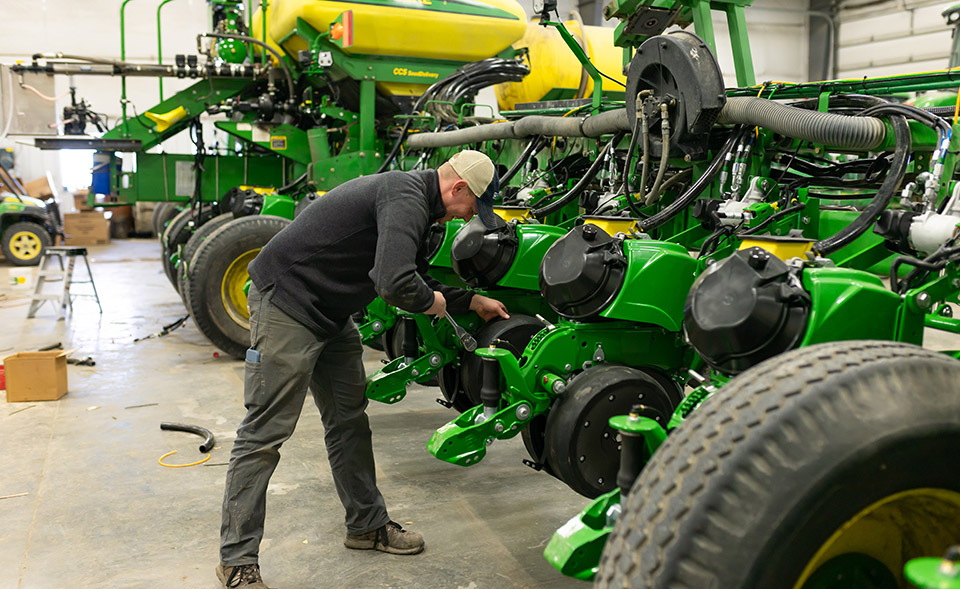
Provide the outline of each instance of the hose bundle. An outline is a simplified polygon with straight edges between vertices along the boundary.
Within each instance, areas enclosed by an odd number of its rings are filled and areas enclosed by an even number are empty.
[[[416,102],[413,109],[415,113],[426,111],[436,117],[441,125],[459,123],[459,116],[453,109],[461,99],[470,99],[482,88],[501,83],[521,81],[531,70],[521,59],[489,58],[465,65],[449,76],[431,85]],[[407,119],[402,128],[399,137],[377,173],[386,171],[396,157],[410,130],[412,119]],[[479,127],[490,133],[477,141],[502,138],[497,133],[502,133],[502,129],[497,129],[500,125],[486,126]],[[470,117],[466,120],[478,123],[478,118]],[[421,147],[437,147],[429,144]]]
[[[424,96],[430,96],[423,103],[428,113],[436,117],[441,124],[459,124],[459,115],[454,108],[460,100],[471,100],[482,88],[506,82],[520,82],[530,71],[529,67],[520,59],[490,58],[467,64],[450,76],[434,84],[425,92]],[[485,117],[468,117],[464,119],[473,122],[491,122],[492,119]]]

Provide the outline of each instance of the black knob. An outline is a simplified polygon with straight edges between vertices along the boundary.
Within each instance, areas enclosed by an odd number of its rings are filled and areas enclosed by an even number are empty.
[[[764,251],[753,251],[748,258],[748,263],[750,267],[756,270],[761,270],[765,268],[770,258],[770,254]]]
[[[590,242],[596,240],[598,228],[594,225],[590,224],[586,224],[583,228],[583,240]]]

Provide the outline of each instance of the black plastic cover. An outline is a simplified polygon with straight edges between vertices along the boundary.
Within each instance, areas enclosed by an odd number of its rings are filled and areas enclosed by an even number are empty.
[[[655,100],[676,100],[675,106],[671,107],[671,125],[670,148],[696,160],[707,159],[707,136],[726,102],[725,84],[718,63],[707,44],[699,37],[687,31],[675,31],[668,34],[652,37],[641,44],[629,66],[625,93],[627,114],[630,121],[636,120],[636,97],[642,90],[653,90]],[[659,126],[651,119],[651,153],[657,157],[661,152]],[[654,119],[659,119],[659,114],[651,110]]]
[[[472,220],[463,226],[454,239],[451,245],[451,259],[453,269],[464,282],[473,287],[491,287],[506,275],[515,260],[519,245],[519,240],[516,234],[516,223],[507,223],[498,217],[498,227],[494,229],[487,229],[480,220],[479,216],[475,216]]]
[[[622,253],[622,242],[593,224],[585,224],[575,228],[549,248],[540,267],[539,281],[541,293],[548,303],[559,315],[576,320],[596,319],[616,296],[623,284],[627,263]]]
[[[252,189],[245,189],[237,193],[232,199],[231,204],[231,208],[234,218],[239,218],[258,214],[262,208],[264,199],[262,195]]]
[[[712,266],[698,278],[688,296],[685,307],[684,329],[690,343],[709,365],[726,374],[737,374],[769,358],[792,349],[800,342],[805,332],[811,306],[810,297],[798,280],[792,279],[792,270],[782,261],[759,246],[740,251]]]
[[[442,246],[446,233],[446,224],[434,223],[428,228],[426,240],[426,257],[429,261],[438,253]]]
[[[911,255],[916,253],[909,241],[910,226],[919,214],[911,211],[887,209],[882,212],[873,229],[875,233],[883,237],[886,246],[893,251]]]

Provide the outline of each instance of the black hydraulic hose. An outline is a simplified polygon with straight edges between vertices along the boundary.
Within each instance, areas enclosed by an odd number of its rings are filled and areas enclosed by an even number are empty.
[[[482,88],[498,83],[512,81],[521,81],[529,72],[529,67],[515,59],[489,58],[481,61],[467,64],[446,78],[430,86],[419,98],[412,109],[414,113],[423,111],[430,100],[438,100],[455,103],[461,98],[474,94]],[[412,124],[412,119],[406,119],[398,138],[376,173],[381,173],[387,170],[395,159],[407,137]],[[447,144],[448,139],[432,144],[423,144],[418,147],[442,147],[470,143],[481,140],[512,137],[512,122],[509,126],[496,129],[495,133],[509,132],[501,137],[486,136],[481,139],[470,136],[468,140]],[[430,111],[441,116],[437,118],[457,119],[456,113],[441,103],[431,107]],[[481,129],[486,132],[490,132],[489,125],[482,125],[472,129]],[[422,135],[436,136],[445,134],[439,133],[427,133]]]
[[[199,447],[200,452],[205,453],[210,452],[213,448],[215,444],[215,438],[211,431],[202,427],[194,425],[179,423],[163,422],[159,425],[161,430],[170,431],[180,431],[195,434],[204,438],[203,442]]]
[[[405,139],[411,125],[413,119],[407,119],[401,129],[400,135],[394,145],[390,152],[376,172],[378,174],[387,170],[397,155]]]
[[[667,222],[695,201],[713,180],[721,169],[726,156],[740,140],[746,128],[741,126],[732,133],[702,176],[696,180],[692,186],[672,203],[654,215],[637,223],[641,231],[649,231],[658,227]]]
[[[828,103],[828,109],[856,109],[857,111],[881,104],[890,104],[887,100],[876,96],[856,94],[843,94],[830,96]],[[820,102],[818,98],[811,98],[796,101],[789,103],[789,106],[804,108],[810,110],[816,110],[819,106]]]
[[[804,203],[787,207],[771,215],[755,226],[741,233],[741,235],[754,235],[775,221],[797,211],[801,210],[805,207]]]
[[[941,136],[950,132],[950,125],[942,118],[934,115],[922,109],[913,106],[902,104],[889,103],[872,107],[865,110],[860,114],[863,116],[871,116],[878,113],[896,113],[917,121],[937,130],[941,134],[940,141],[944,138]]]
[[[945,267],[946,262],[930,262],[909,256],[902,256],[895,259],[891,264],[889,277],[892,291],[898,293],[902,293],[914,277],[917,270],[912,271],[901,281],[899,278],[899,269],[901,265],[906,264],[928,272],[938,271]]]
[[[910,155],[912,148],[912,137],[905,117],[900,114],[890,114],[890,120],[893,127],[895,138],[895,151],[893,161],[885,179],[873,200],[852,223],[836,234],[813,244],[812,251],[819,256],[825,256],[838,250],[852,242],[874,224],[882,211],[886,209],[898,188],[907,170]]]
[[[303,174],[288,184],[277,189],[276,189],[279,194],[282,194],[303,182],[307,177],[307,172],[304,172]]]
[[[956,255],[960,253],[960,247],[945,245],[922,260],[909,256],[901,256],[894,261],[890,269],[891,287],[894,292],[902,293],[909,289],[910,285],[918,276],[928,272],[941,270],[949,261],[954,259]],[[907,264],[915,267],[903,279],[898,281],[898,269],[901,264]],[[955,242],[956,238],[950,242]]]
[[[578,197],[592,181],[602,166],[606,155],[608,151],[614,149],[617,143],[623,138],[624,132],[620,131],[614,135],[613,139],[609,142],[599,154],[580,180],[564,195],[553,202],[541,208],[532,210],[531,215],[537,218],[541,218],[558,211]]]
[[[632,189],[630,179],[633,169],[631,163],[636,146],[641,119],[637,117],[635,122],[626,154],[626,158],[623,175],[624,179],[625,199],[629,208],[636,218],[641,219],[643,216],[636,204],[632,196]],[[641,191],[645,191],[645,187],[641,187]]]
[[[500,179],[500,186],[506,186],[513,177],[539,148],[542,143],[542,136],[538,136],[531,140],[528,144],[518,158],[511,167]]]

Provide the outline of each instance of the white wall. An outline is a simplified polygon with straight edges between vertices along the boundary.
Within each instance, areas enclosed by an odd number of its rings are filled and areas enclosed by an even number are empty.
[[[757,84],[766,81],[808,81],[808,42],[809,34],[807,9],[810,3],[806,0],[756,0],[754,4],[745,11]],[[725,15],[715,12],[718,16],[714,18],[718,57],[727,86],[737,86],[727,21]]]
[[[890,75],[935,70],[947,67],[952,43],[951,33],[940,13],[946,8],[957,4],[956,0],[951,1],[909,0],[891,0],[870,7],[856,10],[841,10],[837,61],[839,78],[858,78],[866,76]]]
[[[61,53],[115,59],[120,57],[120,0],[89,0],[79,3],[74,0],[0,0],[0,63],[9,64],[19,60],[29,61],[33,53]],[[196,33],[209,30],[207,4],[205,0],[173,0],[162,8],[163,57],[165,62],[172,62],[175,53],[196,54]],[[127,61],[157,63],[157,0],[131,0],[125,11]],[[74,76],[78,97],[85,98],[95,111],[106,114],[112,126],[120,114],[121,82],[119,78],[96,76]],[[27,181],[44,175],[48,168],[62,185],[58,152],[43,152],[33,147],[32,138],[10,137],[0,142],[0,147],[14,147],[17,174]],[[127,78],[127,97],[137,109],[144,110],[157,103],[159,98],[158,80],[154,78]],[[189,152],[192,147],[185,133],[164,145],[168,151]],[[164,93],[167,97],[191,84],[190,80],[164,79]],[[55,96],[68,92],[70,82],[66,76],[55,76]],[[56,102],[58,113],[69,101],[68,97]],[[208,131],[206,137],[208,145],[213,138]],[[5,104],[1,132],[6,116]],[[96,130],[88,126],[88,132]]]
[[[118,58],[120,53],[119,0],[0,0],[0,63],[28,60],[31,54],[60,52],[105,58]],[[758,80],[806,80],[807,40],[806,0],[757,0],[746,12]],[[208,30],[208,7],[205,0],[174,0],[163,7],[163,54],[165,62],[170,62],[177,53],[196,54],[196,33]],[[131,61],[157,62],[156,10],[159,0],[131,0],[126,9],[126,58]],[[95,76],[76,76],[74,80],[79,96],[85,98],[95,110],[109,116],[112,123],[120,114],[120,79]],[[26,180],[42,176],[49,169],[61,183],[60,160],[56,152],[42,152],[32,147],[32,139],[22,138],[0,140],[0,147],[14,146],[18,174]],[[139,112],[148,109],[159,100],[158,81],[152,78],[127,78],[127,97]],[[719,59],[729,85],[736,85],[725,18],[715,12]],[[189,152],[193,149],[185,132],[165,144],[165,149],[172,152]],[[164,79],[164,92],[167,97],[190,84],[189,80]],[[559,0],[559,14],[564,17],[576,6],[575,0]],[[56,95],[65,93],[70,86],[67,78],[59,75],[55,81]],[[532,14],[532,0],[520,0],[528,14]],[[215,141],[209,126],[205,138],[208,145]],[[63,98],[57,104],[58,112],[69,100]]]

